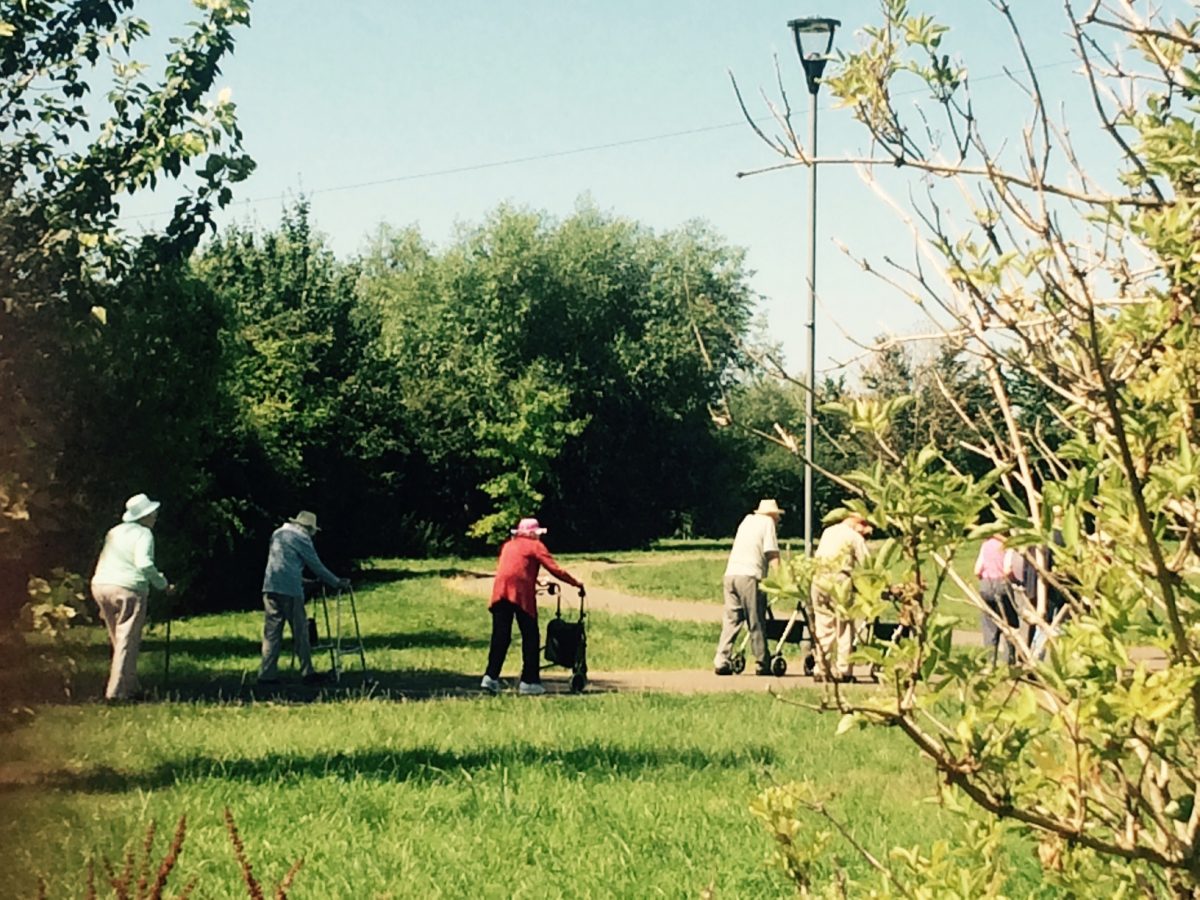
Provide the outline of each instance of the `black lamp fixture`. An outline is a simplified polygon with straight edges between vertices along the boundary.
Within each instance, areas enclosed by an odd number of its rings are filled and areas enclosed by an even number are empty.
[[[824,17],[807,17],[790,20],[787,25],[792,31],[797,51],[805,73],[808,90],[814,97],[818,92],[821,78],[832,48],[835,30],[841,25],[840,20]],[[824,50],[813,50],[805,51],[802,38],[803,34],[812,35],[819,46],[821,34],[827,38]]]

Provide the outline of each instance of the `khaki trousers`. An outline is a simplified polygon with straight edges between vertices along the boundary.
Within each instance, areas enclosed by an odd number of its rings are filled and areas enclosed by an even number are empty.
[[[138,691],[137,660],[148,607],[148,593],[135,591],[121,586],[92,584],[92,593],[107,629],[112,651],[112,659],[105,694],[106,699],[129,699]]]
[[[817,673],[838,676],[852,674],[852,665],[849,660],[854,644],[855,625],[853,621],[840,619],[834,612],[833,600],[829,595],[814,588],[811,595],[813,603],[813,635],[817,650]]]

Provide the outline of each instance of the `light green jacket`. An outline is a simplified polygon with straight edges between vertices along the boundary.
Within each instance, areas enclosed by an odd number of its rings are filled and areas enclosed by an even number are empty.
[[[121,523],[108,531],[92,580],[92,584],[117,586],[141,593],[148,592],[150,585],[164,590],[169,582],[157,568],[154,561],[154,539],[152,530],[137,522]]]

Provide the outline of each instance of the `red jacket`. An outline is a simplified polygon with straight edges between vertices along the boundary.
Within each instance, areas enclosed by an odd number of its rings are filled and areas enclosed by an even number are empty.
[[[581,587],[580,583],[557,564],[541,540],[537,538],[521,536],[510,539],[501,547],[489,608],[500,600],[508,600],[530,615],[537,617],[536,583],[540,567],[544,566],[555,577],[575,587]]]

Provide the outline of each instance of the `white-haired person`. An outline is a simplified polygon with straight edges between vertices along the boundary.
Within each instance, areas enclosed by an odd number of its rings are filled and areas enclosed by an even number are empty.
[[[500,675],[512,638],[512,626],[515,618],[521,634],[522,664],[518,694],[533,696],[544,694],[545,690],[541,683],[539,659],[539,634],[536,592],[538,575],[542,567],[562,581],[582,590],[584,584],[557,564],[541,539],[547,531],[536,518],[523,518],[511,532],[512,537],[501,546],[489,607],[492,618],[492,629],[487,668],[481,682],[482,690],[497,694],[502,688]]]
[[[764,626],[766,611],[766,597],[760,587],[761,580],[767,576],[770,570],[778,567],[779,553],[777,537],[777,524],[784,512],[774,499],[762,499],[755,510],[743,518],[736,532],[723,579],[724,616],[722,629],[714,657],[714,670],[717,675],[731,675],[733,671],[730,658],[735,638],[743,621],[749,633],[750,650],[755,662],[757,675],[770,675],[770,658]]]
[[[262,646],[262,656],[258,678],[259,684],[274,684],[278,682],[277,666],[281,648],[283,627],[286,620],[291,629],[295,654],[299,662],[302,679],[308,684],[326,680],[327,676],[316,673],[312,662],[304,604],[303,572],[307,569],[329,586],[338,589],[349,588],[350,580],[335,575],[321,562],[312,539],[319,529],[316,514],[302,510],[272,533],[262,588],[265,615]]]
[[[160,504],[141,492],[127,500],[121,522],[108,531],[91,580],[91,591],[107,630],[112,650],[112,659],[104,696],[109,703],[138,699],[137,660],[148,607],[150,587],[174,594],[174,588],[156,566],[153,529],[157,521]]]

